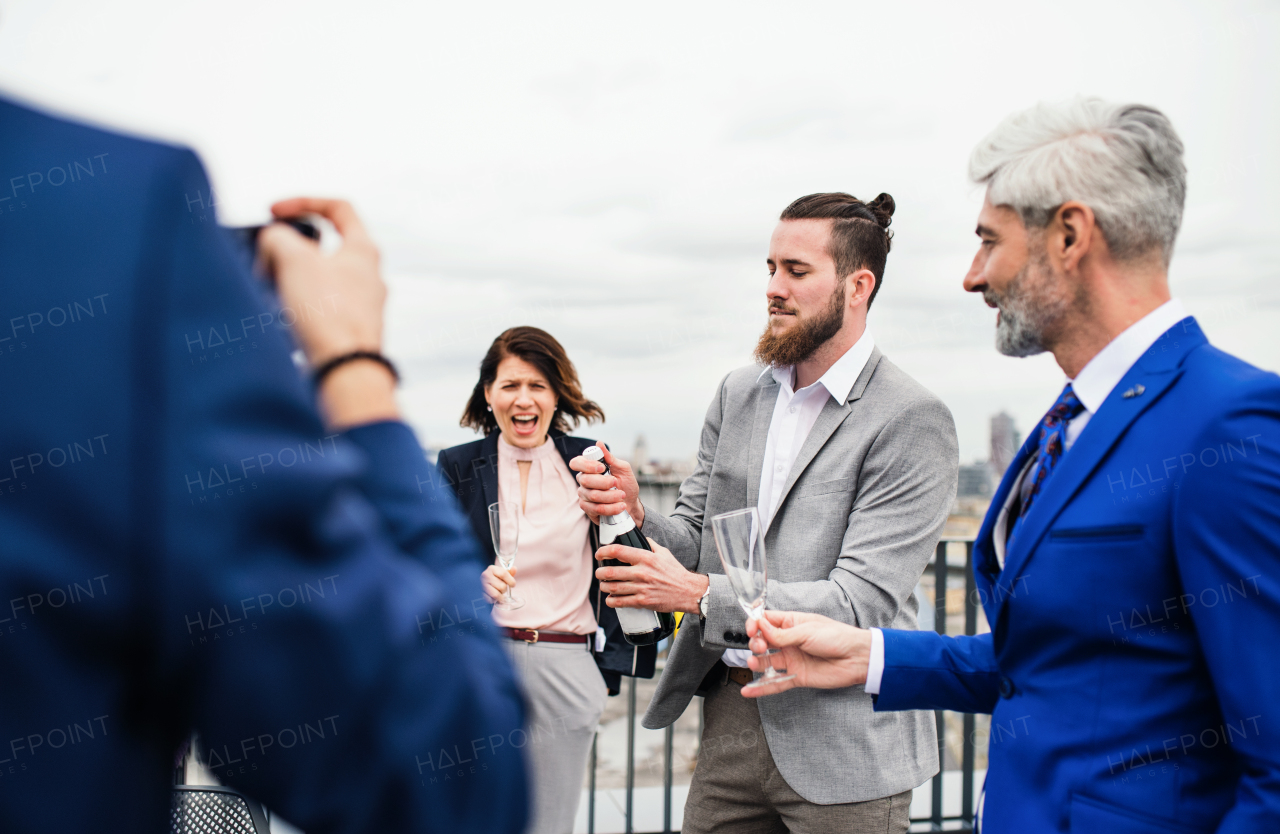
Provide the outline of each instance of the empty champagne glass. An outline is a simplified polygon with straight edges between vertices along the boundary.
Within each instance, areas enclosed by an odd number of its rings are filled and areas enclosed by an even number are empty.
[[[759,621],[763,617],[767,590],[767,565],[763,527],[756,507],[715,515],[711,520],[715,539],[721,562],[739,603],[750,619]],[[754,689],[791,679],[795,675],[787,675],[785,669],[776,670],[768,658],[774,651],[763,655],[752,652],[755,657],[765,659],[767,663],[765,672],[743,689]]]
[[[488,506],[488,514],[492,540],[499,564],[508,571],[514,566],[518,550],[519,528],[519,505],[512,502],[496,502]],[[496,607],[506,610],[514,610],[524,606],[526,602],[513,594],[509,587],[501,598],[495,603]]]

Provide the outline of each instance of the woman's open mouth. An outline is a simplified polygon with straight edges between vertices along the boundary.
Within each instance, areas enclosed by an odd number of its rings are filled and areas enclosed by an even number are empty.
[[[521,415],[514,415],[512,419],[514,432],[519,435],[531,436],[535,433],[538,421],[537,415],[523,414]]]

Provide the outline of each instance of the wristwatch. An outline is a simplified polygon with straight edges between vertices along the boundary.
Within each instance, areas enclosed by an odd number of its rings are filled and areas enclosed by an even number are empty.
[[[700,615],[704,620],[708,617],[709,597],[711,590],[709,582],[708,588],[701,597],[699,601],[699,607]]]

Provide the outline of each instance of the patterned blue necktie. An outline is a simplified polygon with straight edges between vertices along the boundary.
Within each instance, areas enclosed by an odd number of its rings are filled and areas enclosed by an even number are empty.
[[[1020,495],[1021,508],[1017,519],[1008,531],[1010,540],[1019,521],[1027,515],[1032,504],[1042,490],[1043,486],[1056,467],[1065,449],[1066,432],[1069,422],[1086,409],[1075,395],[1069,382],[1055,403],[1041,421],[1037,455],[1033,467],[1023,479]]]

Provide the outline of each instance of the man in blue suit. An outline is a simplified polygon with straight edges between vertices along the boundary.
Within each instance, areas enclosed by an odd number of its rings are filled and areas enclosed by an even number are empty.
[[[1150,107],[1078,100],[1059,106],[1042,105],[1009,118],[973,152],[970,174],[988,189],[976,230],[982,243],[964,285],[998,309],[997,348],[1010,356],[1051,351],[1069,382],[1008,469],[975,543],[977,591],[992,631],[975,637],[948,637],[929,632],[863,630],[806,615],[772,612],[762,638],[781,648],[797,685],[825,688],[864,684],[879,710],[942,709],[993,714],[983,830],[990,832],[1280,832],[1280,673],[1276,661],[1280,637],[1280,379],[1213,347],[1168,289],[1167,273],[1186,193],[1181,143],[1166,117]]]
[[[343,235],[342,249],[328,256],[283,224],[263,231],[260,251],[277,281],[278,298],[250,275],[248,261],[213,220],[210,185],[192,152],[67,122],[0,98],[0,265],[0,415],[0,831],[160,831],[166,829],[174,754],[191,729],[199,732],[209,768],[310,833],[366,831],[517,832],[525,822],[522,709],[512,673],[488,621],[474,567],[478,555],[466,522],[438,483],[393,402],[394,373],[380,356],[383,290],[374,246],[348,205],[297,199],[273,207],[278,218],[313,212],[329,217]],[[290,356],[299,344],[324,379],[305,381]]]

